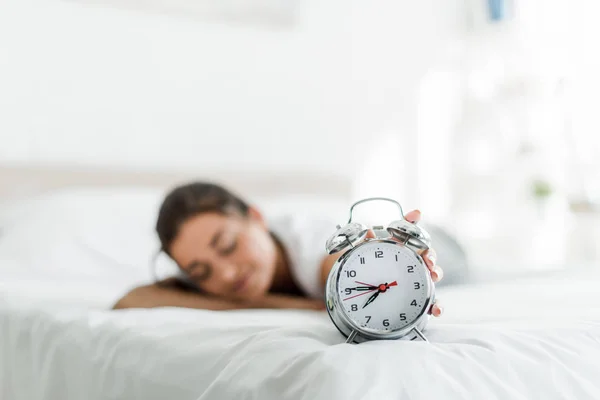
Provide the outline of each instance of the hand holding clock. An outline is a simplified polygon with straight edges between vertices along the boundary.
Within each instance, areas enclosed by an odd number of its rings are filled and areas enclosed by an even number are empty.
[[[436,264],[436,253],[432,248],[420,253],[430,272],[433,282],[439,282],[443,277],[443,271],[441,267]],[[421,218],[421,214],[419,210],[414,210],[405,215],[406,220],[413,223],[417,223]],[[433,303],[429,312],[435,317],[441,316],[443,312],[443,308],[437,303]],[[379,295],[380,291],[378,291],[373,294],[369,300],[363,307],[364,308],[368,304],[372,303]],[[368,239],[376,237],[373,231],[369,231],[367,235]],[[368,284],[360,283],[371,287],[371,290],[375,290],[379,288]]]
[[[331,257],[338,256],[329,272],[325,287],[325,295],[328,313],[333,323],[346,338],[346,343],[361,343],[366,341],[399,339],[428,341],[424,333],[430,316],[440,317],[443,309],[436,303],[435,282],[440,282],[443,272],[435,263],[436,254],[431,247],[432,240],[427,230],[417,224],[421,216],[418,210],[403,215],[401,205],[395,200],[383,197],[372,197],[355,202],[350,208],[350,218],[346,226],[339,226],[326,242],[326,248]],[[385,225],[370,226],[359,222],[353,222],[353,210],[357,205],[372,201],[388,201],[396,204],[403,218],[394,220]]]

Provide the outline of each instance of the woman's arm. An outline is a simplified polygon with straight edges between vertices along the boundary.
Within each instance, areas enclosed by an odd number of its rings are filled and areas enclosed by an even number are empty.
[[[254,308],[285,308],[321,310],[325,308],[323,301],[279,294],[268,294],[252,301],[239,301],[223,299],[208,296],[185,289],[174,277],[155,284],[135,288],[128,293],[114,305],[112,309],[170,307],[178,307],[215,310],[249,309]]]

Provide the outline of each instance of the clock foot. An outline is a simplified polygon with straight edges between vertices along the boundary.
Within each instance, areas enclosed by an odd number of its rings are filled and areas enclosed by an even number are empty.
[[[428,342],[427,338],[426,338],[420,330],[416,328],[413,328],[413,330],[423,341]]]
[[[352,343],[354,340],[357,334],[357,331],[355,330],[353,330],[348,337],[346,341],[346,343]]]

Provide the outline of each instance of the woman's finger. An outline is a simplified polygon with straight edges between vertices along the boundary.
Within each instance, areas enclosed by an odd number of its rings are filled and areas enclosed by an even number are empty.
[[[421,217],[421,212],[418,210],[414,210],[406,214],[404,218],[408,221],[412,223],[416,223],[420,221]]]
[[[437,255],[434,249],[428,249],[421,253],[421,254],[426,265],[430,271],[433,282],[439,282],[443,277],[443,272],[442,268],[438,265],[436,265]]]
[[[431,277],[434,283],[441,281],[444,275],[443,273],[443,269],[440,266],[436,265],[433,268],[432,272],[431,270]]]
[[[423,258],[428,268],[429,268],[432,272],[437,260],[437,254],[434,249],[430,248],[422,252],[421,255]]]
[[[441,267],[436,264],[437,260],[437,254],[434,249],[428,249],[421,253],[426,265],[430,271],[433,282],[439,282],[443,277],[443,271]]]
[[[436,303],[432,305],[430,310],[430,314],[434,316],[434,317],[438,317],[442,315],[443,311],[443,307],[442,307],[438,304]]]

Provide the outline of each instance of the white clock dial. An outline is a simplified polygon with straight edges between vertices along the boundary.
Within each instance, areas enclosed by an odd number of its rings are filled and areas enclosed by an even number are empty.
[[[381,241],[371,241],[353,250],[340,269],[337,288],[341,306],[347,315],[357,326],[376,332],[390,332],[402,329],[414,322],[422,313],[427,304],[429,289],[428,270],[421,258],[411,250],[403,246]]]

